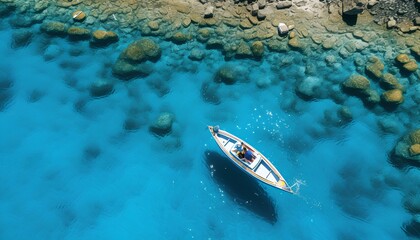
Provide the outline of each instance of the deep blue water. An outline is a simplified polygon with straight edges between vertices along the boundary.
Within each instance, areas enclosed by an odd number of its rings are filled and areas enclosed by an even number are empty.
[[[339,124],[327,117],[340,107],[330,99],[303,101],[295,95],[293,82],[305,77],[305,62],[320,63],[319,59],[307,58],[297,52],[273,55],[273,59],[291,59],[291,64],[273,66],[272,61],[232,60],[230,64],[245,69],[246,76],[235,85],[213,84],[215,71],[226,62],[220,52],[207,50],[207,56],[201,63],[188,60],[187,47],[161,41],[162,57],[154,66],[154,72],[148,77],[125,81],[114,78],[111,73],[112,64],[130,40],[125,40],[104,49],[92,49],[87,42],[70,42],[64,39],[36,35],[27,47],[11,49],[12,30],[4,23],[0,33],[0,59],[2,106],[0,114],[0,216],[0,239],[276,239],[406,239],[401,224],[411,218],[401,205],[400,185],[391,188],[385,179],[400,179],[400,173],[388,163],[388,153],[399,136],[381,132],[376,121],[382,116],[365,108],[359,99],[350,97],[345,102],[355,117],[348,124]],[[251,143],[275,164],[289,183],[301,182],[298,194],[292,195],[260,184],[235,168],[219,149],[205,127],[216,124]],[[320,64],[314,77],[339,83],[356,70],[350,58],[334,68]],[[158,139],[148,128],[161,112],[172,112],[176,118],[171,135]],[[114,82],[114,92],[107,97],[95,98],[89,95],[89,86],[100,79]],[[213,86],[220,103],[215,104],[203,99],[203,82]],[[123,128],[126,119],[134,119],[140,126],[137,130],[129,131]],[[267,88],[258,87],[258,81],[269,81]],[[54,57],[46,60],[46,47]]]

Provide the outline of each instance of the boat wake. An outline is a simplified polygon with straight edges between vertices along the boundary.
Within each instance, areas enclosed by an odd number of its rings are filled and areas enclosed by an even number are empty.
[[[302,185],[305,186],[306,184],[304,180],[296,179],[294,179],[294,182],[290,187],[294,193],[294,194],[299,195],[300,186]]]

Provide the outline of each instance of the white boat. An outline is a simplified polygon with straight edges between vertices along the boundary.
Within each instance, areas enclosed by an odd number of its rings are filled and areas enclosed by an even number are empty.
[[[271,186],[282,190],[291,193],[295,193],[292,189],[287,183],[280,173],[275,167],[267,158],[254,148],[250,145],[241,139],[233,135],[226,131],[221,130],[216,126],[208,126],[208,128],[216,142],[223,151],[229,158],[233,163],[248,174],[260,181]],[[235,151],[241,143],[248,149],[252,151],[252,155],[255,157],[253,161],[249,162],[244,159],[239,158]]]

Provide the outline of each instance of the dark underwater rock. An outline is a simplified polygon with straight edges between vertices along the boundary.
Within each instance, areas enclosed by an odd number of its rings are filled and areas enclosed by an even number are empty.
[[[398,142],[394,148],[391,153],[391,162],[398,166],[403,166],[408,165],[413,166],[420,167],[420,152],[416,153],[410,152],[411,147],[416,144],[420,144],[420,129],[417,129],[406,135],[401,138]]]
[[[190,53],[188,57],[190,57],[188,58],[194,61],[201,61],[205,56],[205,52],[198,48],[193,48]]]
[[[105,47],[109,45],[118,41],[119,39],[118,35],[115,32],[102,30],[97,30],[93,32],[92,37],[91,45],[95,47]]]
[[[147,38],[143,38],[130,44],[120,55],[119,58],[134,63],[139,63],[147,61],[151,61],[154,62],[158,60],[161,56],[161,49],[159,45],[154,41],[151,39]]]
[[[381,60],[379,58],[375,57],[371,57],[369,60],[369,62],[366,66],[366,73],[370,76],[374,78],[378,79],[382,77],[383,73],[382,73],[385,67]]]
[[[68,28],[67,32],[69,36],[70,39],[75,40],[86,40],[91,38],[91,33],[89,29],[87,29],[79,27],[75,27],[71,26],[73,27]]]
[[[10,18],[10,23],[13,28],[28,28],[33,25],[33,19],[30,18],[26,16],[18,16],[11,19]]]
[[[31,40],[32,40],[33,36],[32,32],[28,30],[16,30],[12,35],[12,48],[19,48],[24,47],[30,44]]]
[[[137,77],[143,77],[149,75],[153,70],[151,66],[145,63],[135,64],[128,62],[122,59],[118,59],[112,68],[113,74],[119,78],[124,80],[128,80]]]
[[[62,37],[67,35],[67,28],[68,28],[66,24],[59,22],[44,22],[41,26],[41,31],[50,35],[54,36],[58,36]]]
[[[342,87],[346,90],[357,93],[363,93],[368,89],[370,88],[370,81],[365,77],[364,76],[355,74],[355,75],[350,76],[347,80],[342,83]]]
[[[155,121],[150,127],[149,130],[153,133],[159,136],[164,136],[168,134],[172,131],[172,126],[175,119],[175,117],[172,113],[166,112],[162,112]]]
[[[130,44],[120,55],[113,67],[113,73],[117,76],[123,79],[130,79],[139,76],[145,76],[151,73],[153,69],[147,62],[155,62],[160,59],[161,55],[161,49],[159,45],[151,39],[147,38],[143,38]]]
[[[113,85],[111,81],[101,80],[97,80],[99,81],[95,81],[90,87],[90,95],[94,97],[104,97],[109,95],[113,93],[114,89]]]

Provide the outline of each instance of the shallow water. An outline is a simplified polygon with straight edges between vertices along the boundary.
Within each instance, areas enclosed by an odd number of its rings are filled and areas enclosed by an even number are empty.
[[[263,61],[241,60],[230,61],[231,66],[239,66],[246,73],[236,85],[215,84],[213,80],[216,70],[226,62],[218,51],[210,51],[203,62],[194,62],[188,59],[188,47],[160,41],[163,51],[162,58],[153,66],[154,72],[148,77],[125,81],[114,78],[111,73],[111,66],[127,43],[116,44],[104,49],[92,49],[87,42],[70,42],[64,39],[36,35],[28,47],[11,49],[11,29],[4,26],[0,32],[1,80],[0,126],[2,135],[0,146],[0,214],[0,239],[137,239],[141,238],[158,239],[260,239],[264,238],[303,239],[405,239],[402,223],[411,218],[401,205],[400,185],[390,187],[383,179],[390,175],[399,176],[399,172],[388,163],[388,153],[399,136],[382,132],[376,123],[379,116],[393,115],[398,119],[404,119],[403,110],[389,113],[382,110],[370,111],[357,98],[349,97],[343,103],[352,110],[354,118],[349,124],[337,121],[336,113],[340,106],[326,97],[307,102],[295,96],[296,83],[310,76],[327,81],[326,90],[333,83],[339,83],[356,70],[351,58],[333,67],[326,66],[321,57],[313,58],[294,52],[287,54],[273,54]],[[251,143],[274,163],[289,183],[301,182],[298,195],[292,195],[261,185],[234,167],[217,147],[205,126],[216,124]],[[176,118],[170,135],[160,138],[150,132],[149,127],[162,111],[172,112]],[[89,88],[93,82],[104,79],[114,83],[114,92],[106,98],[90,97]],[[134,130],[124,130],[127,119],[133,120],[139,127]],[[313,63],[317,71],[308,74],[306,66]],[[45,49],[52,47],[52,58],[46,57]],[[400,125],[398,132],[402,133],[407,130]]]

